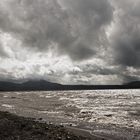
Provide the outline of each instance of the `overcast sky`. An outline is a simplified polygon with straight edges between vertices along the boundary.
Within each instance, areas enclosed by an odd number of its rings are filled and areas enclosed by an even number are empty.
[[[42,79],[63,84],[120,84],[131,81],[140,80],[140,0],[0,0],[0,80],[21,81],[31,79]]]

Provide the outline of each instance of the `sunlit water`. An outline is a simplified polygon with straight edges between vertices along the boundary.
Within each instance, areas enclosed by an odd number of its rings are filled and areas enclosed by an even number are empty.
[[[123,128],[130,129],[140,132],[140,90],[95,90],[93,91],[57,91],[51,92],[53,91],[29,92],[10,92],[0,93],[0,110],[9,111],[16,114],[21,115],[32,117],[40,118],[40,117],[44,119],[44,121],[48,121],[59,124],[69,125],[69,124],[85,129],[92,130],[93,133],[114,133],[117,131],[116,128],[125,129]],[[114,129],[114,132],[110,132]]]

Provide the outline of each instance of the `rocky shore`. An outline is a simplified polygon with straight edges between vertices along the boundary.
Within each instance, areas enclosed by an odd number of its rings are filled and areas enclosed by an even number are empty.
[[[38,121],[34,120],[36,119],[22,117],[6,112],[0,112],[0,140],[101,140],[101,138],[99,138],[93,137],[95,138],[80,136],[80,134],[75,135],[72,131],[68,131],[64,126],[57,126],[52,124],[42,123]]]

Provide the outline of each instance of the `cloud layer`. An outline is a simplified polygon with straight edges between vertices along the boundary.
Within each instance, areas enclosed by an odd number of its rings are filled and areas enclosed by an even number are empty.
[[[33,47],[37,48],[39,51],[46,50],[52,45],[57,47],[59,53],[65,53],[69,55],[72,59],[76,60],[85,59],[91,57],[96,54],[96,52],[100,46],[103,42],[100,38],[105,39],[104,33],[104,29],[106,25],[110,23],[112,19],[113,12],[112,8],[110,4],[107,0],[90,0],[86,1],[82,0],[73,1],[69,0],[66,1],[60,0],[59,1],[55,0],[50,1],[48,0],[36,0],[38,1],[30,0],[11,0],[9,1],[2,1],[1,8],[0,6],[1,12],[0,11],[1,30],[4,32],[9,32],[22,41],[24,46]]]
[[[140,55],[140,9],[139,11],[140,4],[139,0],[126,0],[122,1],[108,0],[52,0],[0,0],[0,59],[1,63],[0,70],[0,75],[1,79],[14,79],[43,78],[64,83],[71,83],[98,84],[115,84],[139,79]],[[7,62],[10,65],[6,65]]]
[[[119,64],[126,66],[139,67],[140,65],[140,11],[139,9],[140,5],[140,1],[135,0],[137,1],[128,0],[130,1],[121,2],[117,5],[117,9],[119,9],[119,11],[117,11],[118,17],[117,17],[115,33],[113,35],[112,42],[113,40],[113,45],[115,48],[116,53],[115,64],[116,62]]]

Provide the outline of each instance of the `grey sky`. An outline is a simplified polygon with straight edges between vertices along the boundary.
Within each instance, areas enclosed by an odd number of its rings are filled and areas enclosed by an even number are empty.
[[[15,0],[0,0],[0,63],[1,61],[0,70],[0,78],[3,80],[16,80],[39,79],[43,79],[57,82],[65,84],[119,84],[121,83],[140,79],[140,45],[140,1],[138,0],[82,0]]]

